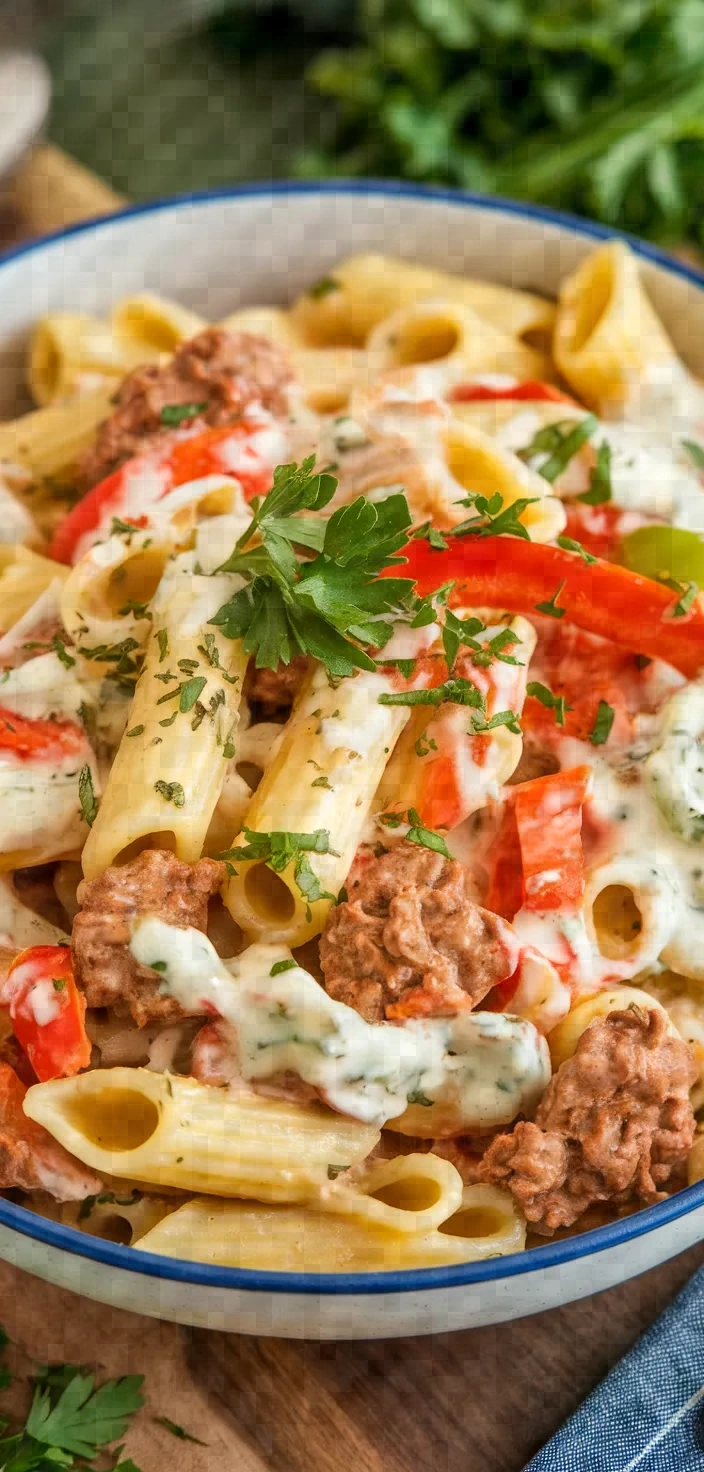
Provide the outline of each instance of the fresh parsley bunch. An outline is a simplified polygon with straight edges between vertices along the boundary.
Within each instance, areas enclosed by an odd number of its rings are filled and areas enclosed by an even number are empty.
[[[314,515],[331,501],[338,483],[333,475],[316,471],[313,455],[300,464],[276,468],[273,489],[255,505],[253,518],[220,571],[239,573],[246,579],[245,585],[216,614],[210,623],[222,628],[227,638],[242,639],[246,653],[254,655],[256,666],[274,668],[300,654],[308,654],[322,662],[333,677],[351,676],[358,669],[374,670],[377,664],[365,648],[381,649],[393,633],[393,616],[415,607],[412,579],[379,577],[380,572],[403,561],[394,555],[406,545],[411,519],[405,495],[393,493],[375,504],[362,497],[334,512],[327,520]]]
[[[509,195],[573,209],[655,238],[704,240],[704,0],[436,0],[357,0],[357,42],[346,49],[322,51],[308,73],[311,84],[339,104],[339,126],[333,147],[301,159],[301,173],[398,176]]]

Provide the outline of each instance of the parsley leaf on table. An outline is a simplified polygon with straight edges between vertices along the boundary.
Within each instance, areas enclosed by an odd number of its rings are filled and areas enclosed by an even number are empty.
[[[87,1459],[95,1458],[98,1448],[109,1444],[124,1435],[131,1417],[145,1403],[141,1391],[144,1376],[129,1376],[106,1382],[96,1390],[94,1376],[79,1372],[71,1378],[54,1404],[49,1389],[38,1384],[26,1424],[26,1433],[37,1441]]]

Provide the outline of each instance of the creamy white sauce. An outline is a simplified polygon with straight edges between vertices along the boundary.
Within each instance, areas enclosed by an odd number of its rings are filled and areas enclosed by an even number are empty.
[[[459,1130],[507,1123],[522,1111],[530,1113],[551,1078],[547,1045],[530,1022],[498,1013],[466,1013],[454,1018],[371,1025],[352,1009],[330,998],[309,974],[296,964],[272,976],[272,966],[281,961],[292,961],[291,952],[282,946],[255,945],[225,965],[201,931],[176,929],[153,917],[137,923],[131,943],[132,954],[145,966],[158,962],[162,988],[191,1012],[213,1009],[237,1030],[239,1070],[246,1079],[263,1079],[288,1069],[321,1091],[326,1101],[341,1112],[379,1126],[403,1113],[408,1104],[425,1100],[456,1107]]]

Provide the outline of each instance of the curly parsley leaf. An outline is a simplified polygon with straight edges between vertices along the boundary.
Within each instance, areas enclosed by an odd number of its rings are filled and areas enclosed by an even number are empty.
[[[475,493],[470,493],[457,504],[465,506],[473,506],[479,514],[460,523],[452,529],[452,536],[460,538],[472,535],[485,536],[511,535],[531,541],[529,531],[519,518],[529,506],[537,502],[537,497],[517,499],[504,507],[504,497],[497,491],[491,498]]]

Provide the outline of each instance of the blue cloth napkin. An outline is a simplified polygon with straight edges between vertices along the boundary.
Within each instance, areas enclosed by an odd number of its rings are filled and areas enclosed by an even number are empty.
[[[523,1472],[704,1472],[704,1271],[702,1267],[648,1331],[552,1439],[529,1463]]]

